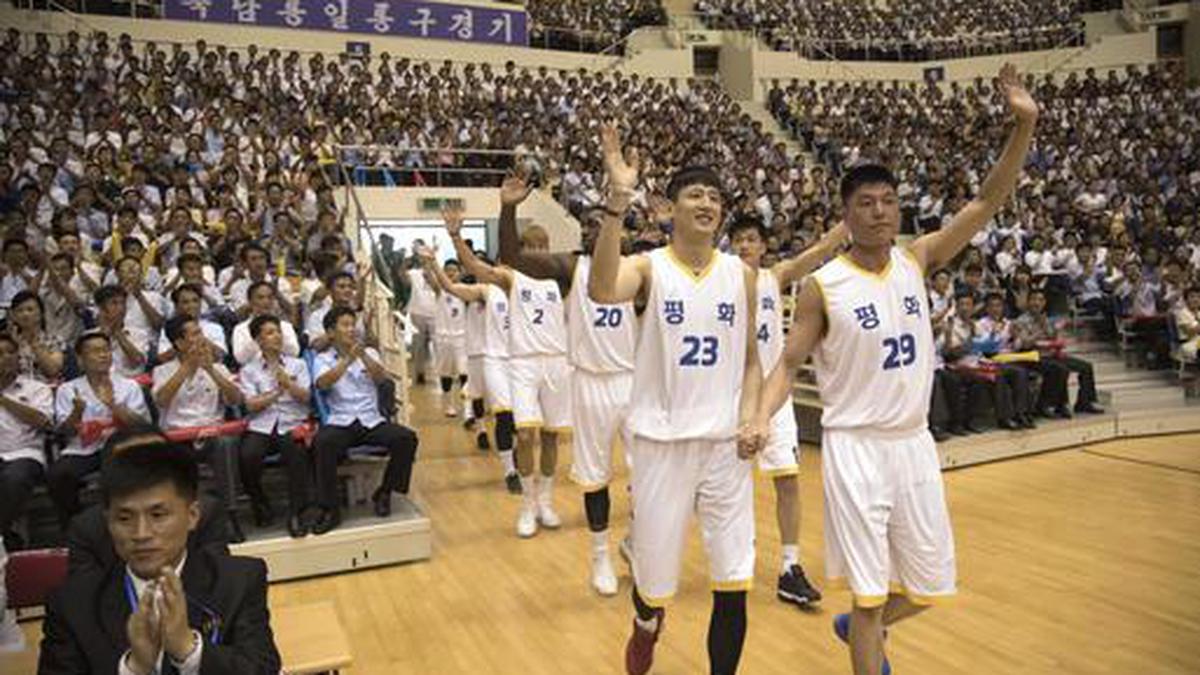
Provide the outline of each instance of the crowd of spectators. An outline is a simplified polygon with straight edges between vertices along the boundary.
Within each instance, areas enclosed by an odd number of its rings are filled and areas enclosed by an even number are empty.
[[[12,547],[12,529],[33,489],[44,482],[63,525],[81,509],[80,488],[101,466],[104,437],[117,427],[154,422],[162,429],[191,439],[213,472],[215,490],[235,516],[238,493],[249,495],[256,525],[266,527],[277,518],[262,484],[263,458],[279,452],[289,470],[287,528],[294,536],[331,531],[340,523],[336,463],[366,436],[389,453],[388,471],[371,500],[376,514],[387,515],[393,491],[406,492],[418,440],[411,430],[394,425],[395,387],[378,354],[364,306],[368,261],[355,259],[328,178],[331,159],[326,128],[313,121],[323,108],[308,81],[254,85],[242,72],[238,55],[198,45],[198,59],[179,49],[172,56],[151,46],[137,56],[128,38],[70,35],[55,49],[45,35],[29,41],[11,29],[0,46],[0,221],[4,225],[0,273],[0,531]],[[314,459],[296,448],[314,445]]]
[[[919,61],[1043,49],[1080,44],[1083,38],[1082,12],[1119,9],[1121,0],[893,0],[883,3],[872,0],[698,0],[695,9],[710,28],[755,31],[775,50],[798,52],[810,59]]]
[[[665,25],[666,15],[660,0],[608,0],[604,2],[595,2],[588,0],[525,0],[530,29],[530,47],[595,52],[608,50],[619,51],[619,43],[637,28],[650,25]]]

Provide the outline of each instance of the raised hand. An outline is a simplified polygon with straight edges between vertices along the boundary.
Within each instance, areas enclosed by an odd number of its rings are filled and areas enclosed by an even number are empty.
[[[523,175],[516,173],[509,173],[502,182],[500,196],[502,206],[516,206],[523,202],[531,193],[533,188],[528,184]]]
[[[636,148],[631,148],[626,154],[622,150],[619,133],[616,127],[612,124],[606,124],[601,127],[601,141],[605,170],[609,180],[611,190],[615,193],[623,192],[628,193],[636,187],[640,162],[639,154]]]
[[[462,228],[464,216],[464,209],[460,206],[453,206],[449,204],[445,204],[442,209],[442,216],[445,223],[445,227],[448,233],[452,237],[458,237]]]
[[[998,85],[1000,89],[1004,93],[1010,109],[1018,120],[1030,122],[1035,121],[1039,114],[1039,108],[1037,103],[1024,85],[1015,66],[1011,64],[1005,64],[1000,71]]]
[[[154,599],[156,586],[152,584],[141,596],[136,611],[131,614],[127,622],[127,636],[130,646],[130,665],[135,673],[150,673],[157,665],[162,648],[163,636],[160,621]]]
[[[186,597],[180,579],[171,568],[165,567],[160,578],[160,586],[163,590],[162,597],[161,623],[160,628],[163,650],[176,660],[182,660],[188,656],[194,648],[195,635],[188,624]]]

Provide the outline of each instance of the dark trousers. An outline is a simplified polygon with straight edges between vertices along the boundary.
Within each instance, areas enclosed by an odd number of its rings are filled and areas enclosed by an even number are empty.
[[[10,531],[13,524],[19,517],[35,486],[44,479],[44,469],[41,463],[33,459],[21,458],[12,460],[0,461],[0,536]]]
[[[387,448],[388,460],[380,491],[408,493],[418,442],[417,434],[410,428],[389,422],[385,422],[368,429],[356,421],[352,426],[322,426],[314,439],[317,456],[317,479],[318,503],[322,508],[334,512],[338,510],[336,466],[351,447],[374,446]]]
[[[240,448],[239,465],[243,487],[254,500],[265,501],[266,497],[262,487],[262,479],[265,456],[276,452],[282,455],[287,472],[290,513],[297,515],[313,503],[315,493],[312,464],[308,450],[294,441],[290,433],[266,434],[249,431],[243,437]]]
[[[959,374],[949,369],[939,369],[935,373],[929,419],[930,425],[943,428],[952,428],[961,426],[967,422],[969,418],[964,409],[965,398],[964,393],[965,378]]]
[[[1021,363],[1022,367],[1040,374],[1043,379],[1037,399],[1037,408],[1041,411],[1065,406],[1068,400],[1067,381],[1069,372],[1065,366],[1050,359],[1043,358],[1036,363]]]
[[[60,521],[65,527],[72,517],[81,510],[80,489],[83,480],[86,476],[99,470],[102,462],[101,453],[98,451],[88,455],[63,455],[51,464],[46,474],[47,488],[51,498],[55,505]]]
[[[238,437],[217,437],[202,441],[198,448],[201,459],[210,466],[213,471],[215,486],[208,491],[220,498],[228,511],[232,511],[236,509],[237,489],[235,480],[238,473],[237,467]]]
[[[1093,403],[1097,400],[1094,374],[1092,366],[1088,361],[1067,355],[1048,359],[1043,356],[1043,360],[1049,360],[1072,372],[1077,374],[1079,383],[1079,390],[1076,402],[1077,407]]]

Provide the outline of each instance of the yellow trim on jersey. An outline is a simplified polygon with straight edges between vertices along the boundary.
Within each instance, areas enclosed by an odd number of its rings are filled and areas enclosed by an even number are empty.
[[[592,492],[604,489],[609,486],[609,482],[593,482],[583,481],[575,477],[572,471],[568,476],[572,482],[581,488],[585,492]]]
[[[821,281],[815,274],[809,275],[821,297],[825,318],[827,322],[831,316],[828,299]]]
[[[497,407],[495,408],[490,408],[488,412],[491,415],[496,415],[507,412],[513,412],[513,409],[510,407]]]
[[[638,595],[645,604],[653,609],[660,609],[666,607],[675,596],[675,592],[665,596],[655,597],[651,597],[646,595],[639,590],[637,590]]]
[[[925,276],[926,272],[925,267],[917,257],[910,247],[904,246],[905,247],[900,247],[904,254],[908,256],[921,272],[922,276]]]
[[[709,588],[713,591],[729,592],[736,591],[750,591],[753,587],[753,579],[747,579],[743,580],[723,581],[712,581]]]
[[[914,593],[909,590],[901,584],[892,582],[889,587],[889,592],[892,594],[903,596],[909,600],[912,604],[920,606],[929,606],[941,604],[953,598],[955,594],[951,593],[935,595],[926,595]]]
[[[541,429],[545,424],[541,421],[535,422],[527,422],[515,423],[515,428],[520,429]]]
[[[782,468],[766,470],[760,470],[760,474],[765,477],[776,478],[799,475],[800,471],[799,466],[791,466]]]
[[[889,258],[887,263],[882,271],[877,273],[862,267],[847,254],[842,254],[837,257],[848,265],[850,269],[875,280],[880,281],[885,280],[892,267],[892,262],[889,251]]]
[[[567,426],[565,427],[544,427],[543,430],[547,432],[564,434],[568,434],[573,433],[573,426]]]
[[[676,266],[695,281],[703,280],[715,267],[720,257],[719,252],[714,249],[709,260],[704,269],[697,273],[692,270],[688,265],[677,257],[672,248],[668,245],[666,254],[667,258]]]

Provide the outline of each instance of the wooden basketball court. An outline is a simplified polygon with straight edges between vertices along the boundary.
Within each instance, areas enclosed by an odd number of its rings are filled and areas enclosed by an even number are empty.
[[[959,556],[960,594],[955,600],[899,627],[889,637],[889,655],[897,673],[974,674],[1200,673],[1200,470],[1200,434],[1111,442],[948,472],[945,476]],[[589,674],[622,672],[622,650],[631,622],[628,569],[618,561],[622,593],[603,600],[589,590],[589,545],[579,489],[565,481],[570,449],[561,452],[557,503],[565,528],[518,541],[514,528],[519,499],[504,492],[497,455],[478,451],[459,420],[442,417],[432,388],[415,393],[415,421],[421,432],[416,499],[434,521],[434,554],[428,562],[275,585],[270,590],[273,609],[333,601],[353,652],[352,674]],[[830,633],[831,616],[849,607],[846,593],[829,589],[821,611],[803,612],[774,600],[779,548],[771,484],[761,477],[757,482],[758,572],[750,603],[750,627],[740,672],[747,674],[850,673],[847,651]],[[704,559],[695,530],[686,558],[679,597],[669,611],[653,672],[661,675],[706,673],[705,641],[709,600]],[[803,558],[812,579],[824,588],[819,451],[807,447],[803,457]],[[625,530],[628,506],[624,474],[613,489],[615,543]],[[23,626],[32,640],[41,634],[34,621]]]

